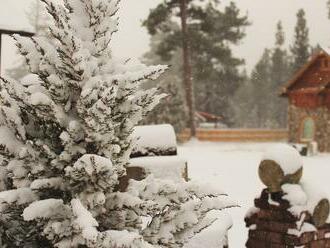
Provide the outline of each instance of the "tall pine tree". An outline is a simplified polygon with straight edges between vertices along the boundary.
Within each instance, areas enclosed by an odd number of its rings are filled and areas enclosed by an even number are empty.
[[[284,99],[279,97],[278,94],[280,87],[289,80],[290,74],[290,70],[289,57],[284,47],[285,41],[285,36],[281,21],[277,25],[277,30],[275,36],[275,47],[273,51],[271,60],[272,60],[271,76],[272,86],[270,89],[272,94],[271,100],[273,104],[273,109],[274,127],[281,127],[285,128],[287,124],[287,101]]]
[[[226,197],[208,187],[198,186],[192,183],[164,181],[150,176],[140,181],[131,180],[124,193],[119,190],[119,182],[125,174],[133,144],[132,132],[134,127],[159,101],[162,97],[155,88],[142,90],[143,83],[147,80],[156,78],[166,70],[166,66],[153,66],[149,67],[137,62],[115,59],[109,46],[112,36],[116,32],[118,21],[115,15],[118,10],[119,0],[64,0],[64,5],[48,0],[42,0],[46,5],[53,22],[49,28],[49,36],[31,38],[15,37],[20,52],[26,59],[30,72],[38,76],[41,85],[26,86],[4,79],[0,79],[0,246],[8,248],[102,248],[117,247],[134,248],[167,247],[171,248],[182,247],[187,239],[212,224],[214,220],[207,221],[206,216],[211,209],[222,209],[229,206]],[[142,223],[147,217],[148,221],[146,226]]]
[[[180,50],[178,50],[169,62],[171,66],[171,73],[166,73],[161,76],[156,82],[159,87],[161,91],[167,95],[155,109],[152,113],[149,114],[143,122],[145,124],[163,124],[168,123],[172,125],[175,129],[177,133],[180,133],[183,129],[187,127],[188,113],[185,101],[184,95],[184,89],[181,80],[182,64],[180,63],[182,55]],[[163,38],[163,34],[160,34],[152,36],[151,41],[151,50],[145,54],[144,59],[145,64],[160,64],[164,62],[156,52],[157,46]],[[151,85],[147,84],[146,87],[153,87],[154,83]]]
[[[271,127],[273,123],[272,122],[272,118],[273,112],[271,99],[273,94],[272,89],[272,83],[270,75],[271,75],[271,51],[266,48],[260,60],[255,67],[251,74],[250,82],[253,88],[254,96],[254,100],[252,104],[251,108],[255,113],[254,119],[255,118],[257,119],[252,122],[256,123],[257,127],[265,128]]]
[[[274,125],[273,112],[273,107],[274,93],[272,90],[271,69],[272,71],[272,55],[271,50],[265,49],[260,59],[252,71],[249,79],[238,89],[234,98],[236,107],[234,108],[235,118],[235,123],[238,127],[259,128],[270,128]]]
[[[305,15],[305,11],[302,9],[300,9],[297,14],[297,21],[295,29],[294,43],[291,47],[292,61],[292,66],[291,64],[292,72],[294,73],[298,70],[306,63],[310,56],[309,32],[309,30],[307,26],[307,21]]]
[[[272,49],[266,49],[264,53],[252,72],[250,77],[239,89],[236,93],[234,98],[235,104],[235,125],[246,127],[259,128],[285,128],[287,124],[287,104],[285,99],[279,97],[278,93],[280,88],[290,77],[290,57],[284,47],[285,43],[285,36],[281,22],[277,23],[275,37],[275,47]],[[245,110],[249,108],[249,112]]]
[[[233,2],[224,8],[221,8],[219,1],[215,0],[208,1],[198,0],[189,0],[187,13],[188,17],[188,30],[191,48],[191,52],[193,69],[193,79],[195,90],[196,105],[200,111],[204,111],[219,115],[225,116],[225,121],[229,123],[230,119],[229,107],[228,102],[238,87],[242,78],[237,68],[245,63],[243,60],[235,57],[232,53],[231,49],[233,45],[237,45],[245,36],[244,28],[249,24],[246,16],[240,14],[239,10]],[[160,33],[164,33],[164,40],[160,42],[156,51],[164,61],[170,60],[177,50],[182,48],[181,38],[182,36],[181,29],[174,23],[179,14],[178,6],[181,0],[172,0],[170,1],[164,1],[151,11],[149,17],[144,23],[151,35],[155,35]]]

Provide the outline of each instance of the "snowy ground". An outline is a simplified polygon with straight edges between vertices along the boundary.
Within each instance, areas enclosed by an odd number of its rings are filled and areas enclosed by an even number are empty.
[[[260,143],[256,144],[246,143],[212,143],[195,141],[186,144],[179,147],[179,154],[187,158],[189,165],[189,177],[194,180],[203,181],[207,181],[215,185],[227,193],[240,204],[241,208],[229,210],[234,222],[234,225],[229,234],[229,246],[232,248],[243,248],[247,239],[247,230],[244,223],[244,217],[249,208],[253,206],[253,201],[256,196],[260,194],[263,187],[258,177],[258,167],[263,151],[275,144],[270,143]],[[312,157],[304,158],[304,172],[303,181],[307,182],[316,186],[330,194],[330,154],[322,154]]]

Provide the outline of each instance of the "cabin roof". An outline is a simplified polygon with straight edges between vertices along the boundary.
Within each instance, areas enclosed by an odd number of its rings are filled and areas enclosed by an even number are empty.
[[[283,96],[287,96],[287,94],[292,88],[305,74],[308,70],[310,68],[321,58],[325,56],[326,56],[330,57],[328,52],[326,50],[322,49],[321,50],[321,51],[312,56],[308,62],[299,70],[296,72],[292,79],[289,80],[281,89],[280,95]],[[330,87],[330,80],[327,78],[320,78],[320,80],[317,85],[317,87],[315,87],[307,89],[300,89],[300,91],[305,91],[307,90],[321,93],[326,88]]]

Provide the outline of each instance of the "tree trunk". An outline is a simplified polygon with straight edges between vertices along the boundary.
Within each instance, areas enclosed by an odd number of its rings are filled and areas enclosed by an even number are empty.
[[[194,89],[192,79],[192,73],[190,51],[189,37],[187,25],[187,0],[181,0],[180,4],[181,16],[182,35],[183,57],[183,65],[184,73],[183,77],[186,99],[189,112],[189,125],[191,132],[191,136],[194,137],[196,136],[195,112]]]
[[[0,77],[2,75],[1,72],[1,63],[2,61],[1,60],[2,56],[1,58],[2,44],[2,35],[0,32]]]

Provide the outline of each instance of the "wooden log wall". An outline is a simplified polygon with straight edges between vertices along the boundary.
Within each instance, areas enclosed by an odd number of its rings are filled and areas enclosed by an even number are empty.
[[[202,141],[219,142],[267,142],[288,141],[288,130],[284,129],[277,129],[273,130],[263,129],[197,129],[197,139]],[[179,141],[182,142],[189,140],[190,136],[190,132],[188,129],[179,134],[178,137]]]
[[[330,204],[329,199],[325,198],[321,192],[314,191],[305,183],[300,185],[300,180],[302,176],[303,166],[301,158],[297,152],[290,147],[282,146],[273,151],[269,151],[265,153],[259,167],[259,176],[261,180],[267,187],[254,202],[254,206],[247,214],[245,220],[246,226],[249,228],[248,239],[245,246],[249,248],[330,248],[330,222],[328,221],[330,213]],[[275,172],[280,170],[280,173]]]

